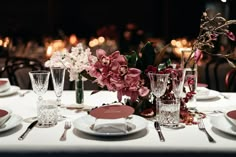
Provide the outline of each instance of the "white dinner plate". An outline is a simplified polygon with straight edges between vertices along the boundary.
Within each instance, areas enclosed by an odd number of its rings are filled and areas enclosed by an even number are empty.
[[[0,127],[0,132],[6,131],[15,127],[19,125],[19,123],[20,125],[23,119],[22,117],[18,115],[12,114],[9,120],[4,124]]]
[[[11,86],[10,89],[4,92],[0,92],[0,96],[8,96],[14,94],[20,90],[21,89],[17,86]]]
[[[236,127],[227,120],[224,115],[220,115],[222,116],[216,116],[212,117],[210,121],[213,127],[214,127],[219,130],[228,134],[235,135],[236,135]]]
[[[134,115],[128,116],[133,118],[128,118],[126,121],[131,124],[135,126],[132,130],[125,132],[119,132],[107,133],[99,132],[95,131],[90,128],[95,122],[95,118],[90,115],[86,115],[86,116],[81,117],[77,119],[73,122],[74,127],[80,131],[88,134],[102,136],[119,136],[132,134],[140,131],[146,128],[148,123],[147,124],[147,120],[142,117],[135,115]]]
[[[207,94],[198,94],[200,95],[196,94],[196,99],[199,100],[207,100],[211,99],[216,98],[220,95],[218,91],[213,90],[209,90],[209,93]]]

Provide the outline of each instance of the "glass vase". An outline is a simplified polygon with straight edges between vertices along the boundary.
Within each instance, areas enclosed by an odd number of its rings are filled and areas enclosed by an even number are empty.
[[[196,108],[196,101],[197,87],[198,77],[197,64],[195,61],[194,54],[194,52],[190,50],[184,50],[186,51],[182,51],[181,62],[181,67],[184,68],[185,72],[184,86],[185,96],[189,97],[188,98],[188,102],[186,104],[188,108]]]
[[[82,75],[80,74],[78,74],[78,78],[79,79],[75,80],[75,84],[76,98],[76,103],[79,104],[83,104],[84,100],[84,81],[82,79]]]

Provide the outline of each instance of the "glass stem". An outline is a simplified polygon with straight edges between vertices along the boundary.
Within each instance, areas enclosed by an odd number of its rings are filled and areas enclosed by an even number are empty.
[[[159,108],[160,104],[159,106],[160,103],[160,99],[161,101],[160,97],[156,97],[156,114],[159,114]]]
[[[61,107],[61,101],[60,97],[57,97],[56,102],[57,102],[57,106]]]
[[[41,96],[40,97],[39,95],[38,100],[40,103],[43,99],[43,97]]]

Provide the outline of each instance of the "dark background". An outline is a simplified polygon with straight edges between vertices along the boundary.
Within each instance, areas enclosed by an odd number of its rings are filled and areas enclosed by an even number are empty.
[[[57,36],[60,29],[67,35],[74,33],[79,37],[89,38],[92,36],[96,36],[96,30],[104,26],[113,24],[117,27],[117,31],[122,31],[127,23],[132,22],[136,24],[141,28],[151,37],[157,37],[167,39],[179,37],[186,37],[193,38],[197,36],[199,29],[200,18],[206,7],[212,7],[224,14],[230,19],[236,19],[236,14],[234,10],[236,2],[233,0],[228,0],[227,3],[223,3],[219,0],[137,0],[139,1],[131,0],[51,0],[7,0],[1,1],[0,8],[0,36],[19,36],[30,39],[31,38],[39,38],[45,35]]]

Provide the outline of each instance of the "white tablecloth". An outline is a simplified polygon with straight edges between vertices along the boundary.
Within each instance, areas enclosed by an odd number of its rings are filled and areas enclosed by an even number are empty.
[[[191,125],[187,126],[183,129],[174,130],[162,127],[162,130],[166,140],[165,142],[160,142],[159,138],[152,121],[148,121],[148,128],[132,135],[117,137],[102,137],[92,136],[81,132],[74,128],[67,131],[67,140],[63,142],[59,141],[59,139],[64,130],[64,121],[59,122],[56,126],[49,128],[40,128],[34,127],[23,141],[19,141],[18,138],[26,129],[29,124],[23,120],[22,124],[15,128],[5,132],[0,132],[0,153],[15,152],[43,152],[56,153],[60,152],[69,153],[73,152],[76,153],[97,153],[95,152],[120,153],[124,152],[133,153],[143,152],[146,153],[169,153],[173,152],[178,153],[197,153],[201,152],[210,153],[236,153],[236,136],[226,134],[212,127],[209,119],[217,115],[211,115],[204,119],[205,124],[207,129],[217,142],[215,144],[209,143],[205,133],[199,130],[197,125]],[[36,103],[37,97],[32,91],[24,97],[20,97],[16,94],[8,97],[0,97],[0,107],[7,107],[11,109],[13,113],[21,116],[25,119],[36,115]],[[219,110],[236,109],[236,93],[227,93],[230,97],[230,99],[225,99],[221,96],[215,99],[204,101],[198,101],[197,103],[198,109],[203,111],[210,110]],[[105,91],[100,92],[90,96],[91,91],[85,91],[85,105],[94,106],[98,106],[104,103],[110,103],[117,100],[116,93]],[[62,102],[66,105],[72,105],[75,101],[75,91],[64,91],[62,98]],[[80,112],[77,110],[67,110],[63,113],[72,121],[79,117],[87,114],[87,112]],[[49,91],[44,95],[44,99],[56,99],[55,95],[53,91]]]

